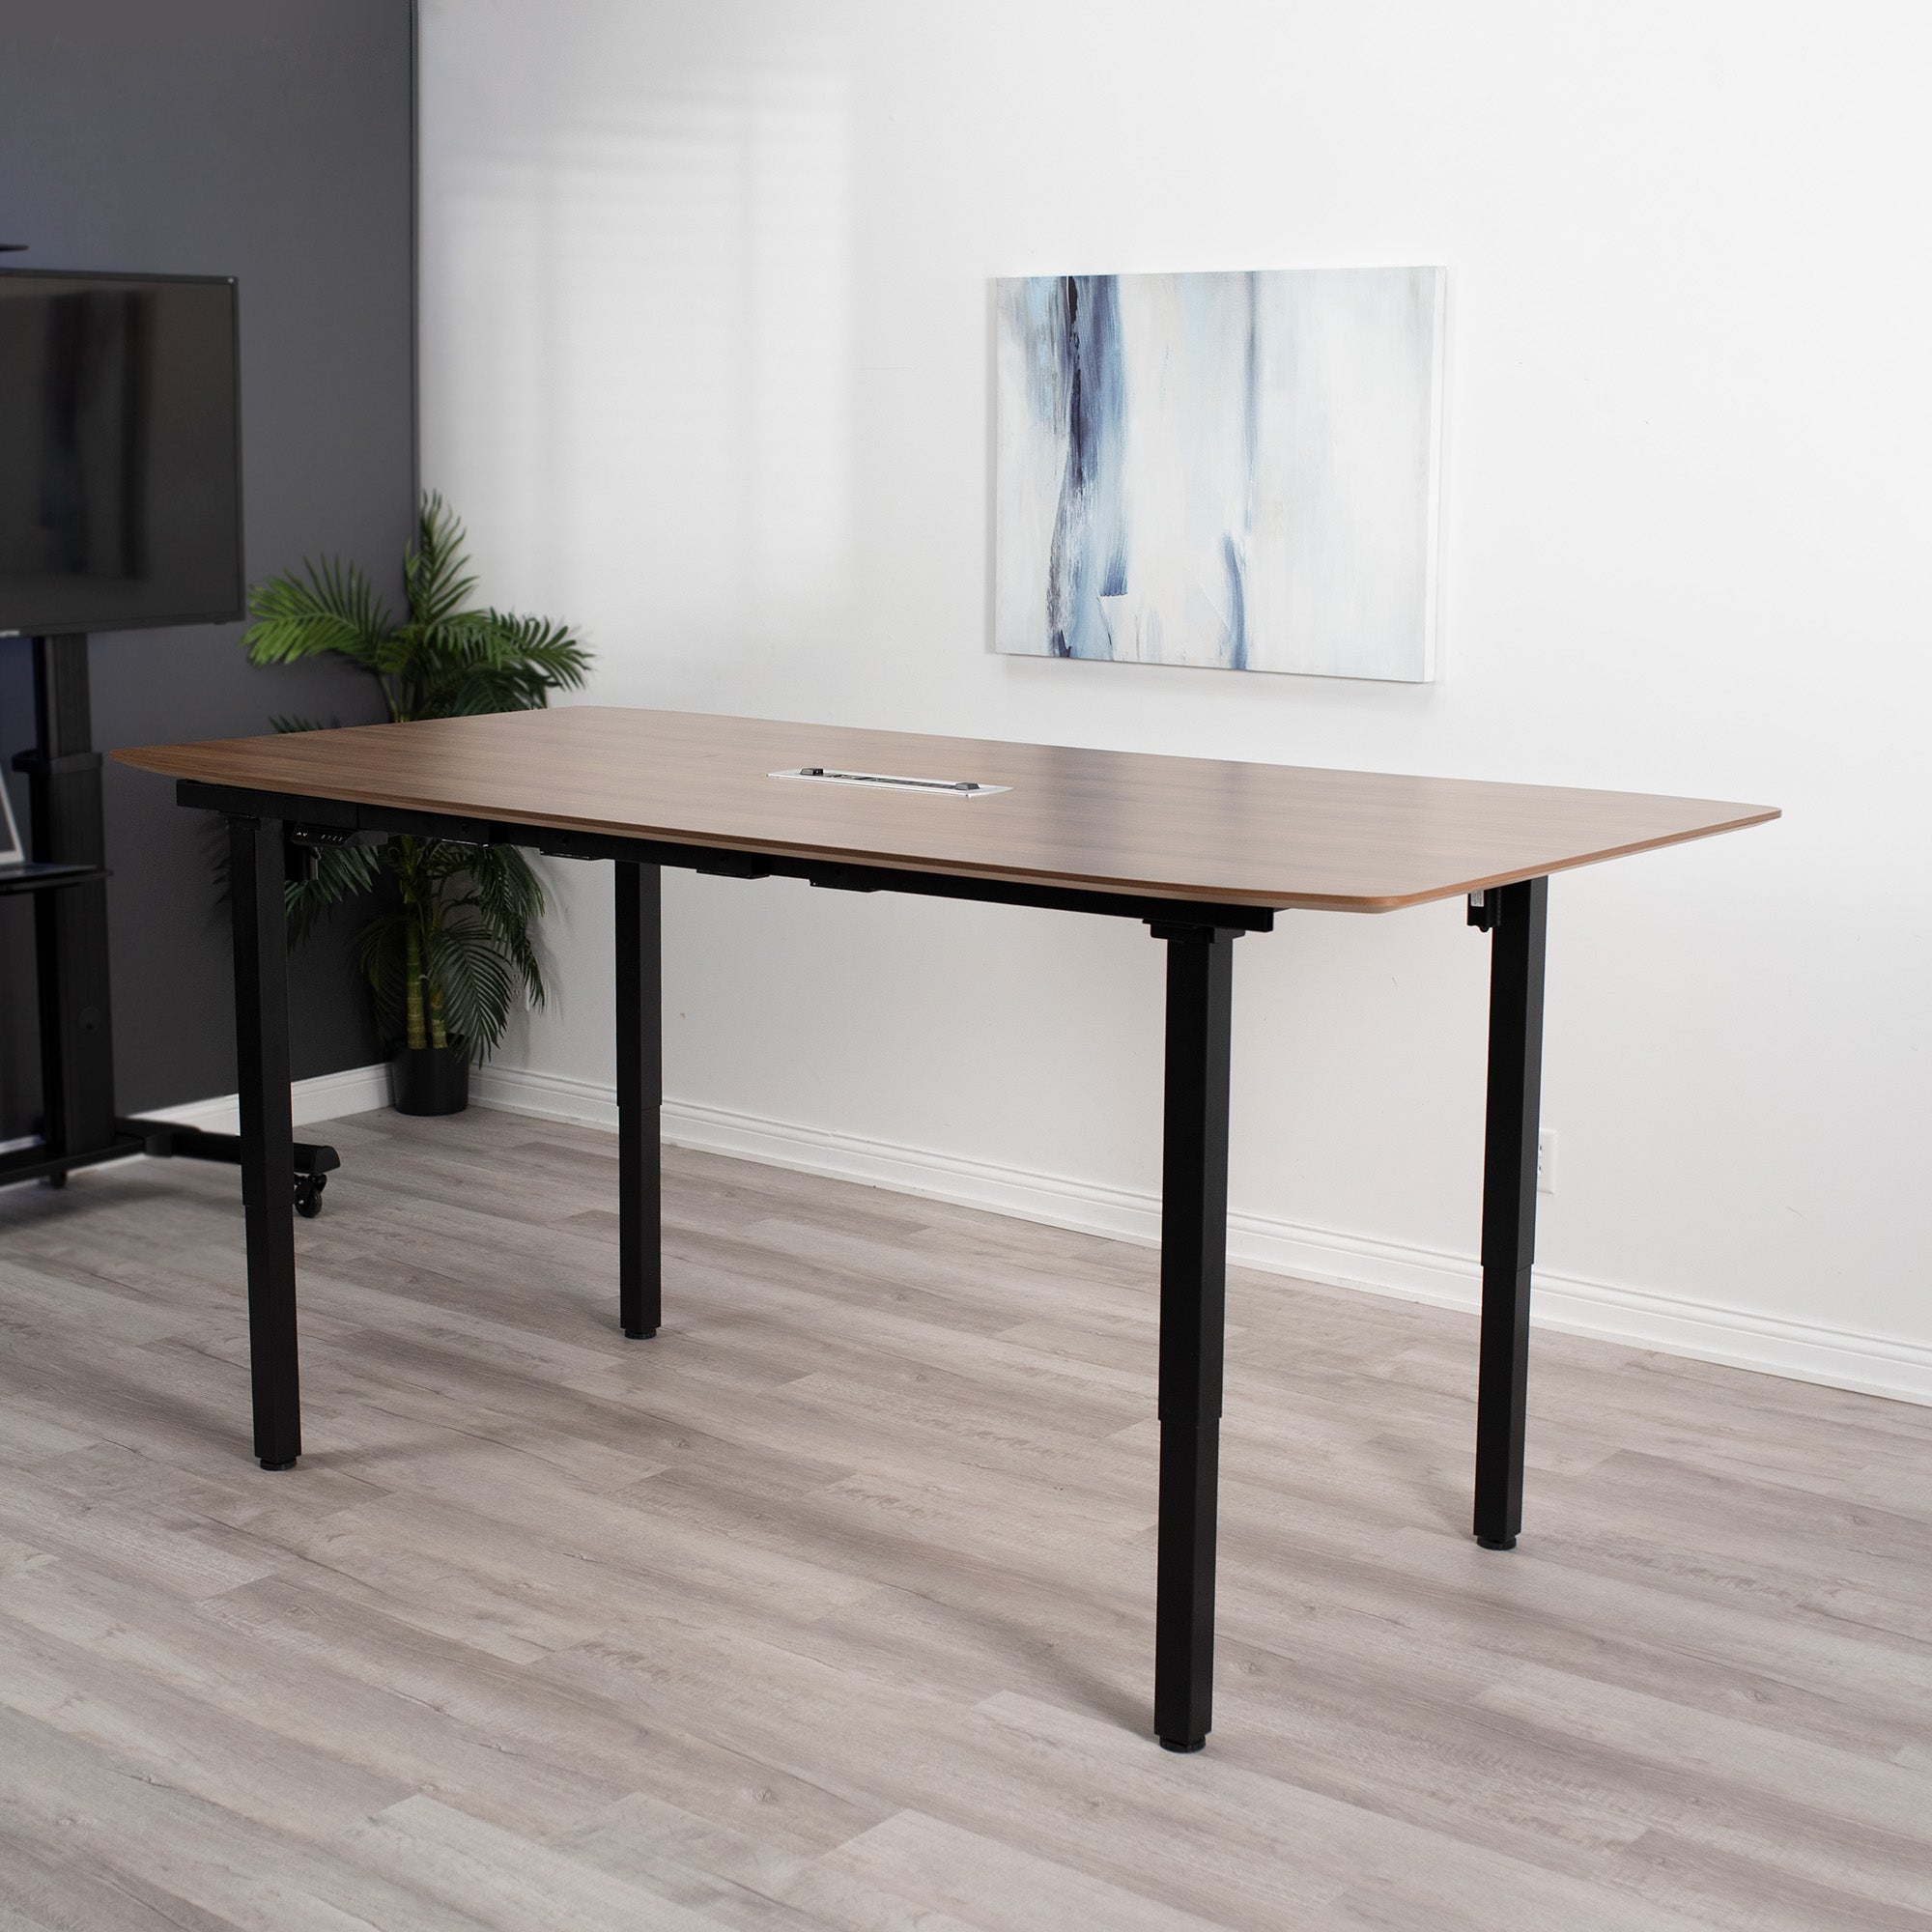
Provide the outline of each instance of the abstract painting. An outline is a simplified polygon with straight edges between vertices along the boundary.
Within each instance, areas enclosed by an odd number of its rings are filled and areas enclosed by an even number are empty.
[[[996,645],[1002,652],[1411,681],[1433,676],[1435,563],[1445,271],[1435,267],[1016,278],[997,283]]]

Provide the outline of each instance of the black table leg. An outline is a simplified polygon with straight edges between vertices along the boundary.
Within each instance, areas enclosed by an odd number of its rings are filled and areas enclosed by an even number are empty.
[[[229,818],[242,1182],[245,1231],[255,1454],[265,1469],[293,1467],[301,1449],[294,1236],[294,1169],[282,823],[276,819]]]
[[[617,1102],[619,1111],[620,1323],[628,1339],[655,1337],[662,1318],[660,1121],[662,1098],[661,867],[623,860],[615,862]]]
[[[1204,1746],[1211,1715],[1219,1418],[1222,1411],[1232,960],[1235,930],[1154,925],[1168,947],[1158,1411],[1160,1435],[1157,1606],[1154,1716],[1157,1739],[1168,1750],[1195,1751]]]
[[[1527,1360],[1537,1187],[1548,878],[1541,878],[1488,891],[1470,918],[1492,934],[1483,1218],[1478,1419],[1474,1495],[1474,1534],[1484,1548],[1514,1548],[1521,1522]]]

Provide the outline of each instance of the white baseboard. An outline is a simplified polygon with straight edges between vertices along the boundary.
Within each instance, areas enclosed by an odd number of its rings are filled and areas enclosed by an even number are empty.
[[[1538,1268],[1534,1319],[1542,1326],[1638,1348],[1932,1406],[1932,1346],[1578,1278]],[[846,1179],[1149,1245],[1158,1240],[1159,1204],[1154,1196],[763,1118],[694,1102],[667,1099],[663,1113],[664,1138],[681,1146]],[[1473,1312],[1478,1305],[1480,1275],[1475,1258],[1422,1249],[1237,1211],[1229,1216],[1229,1260],[1240,1266]],[[472,1072],[471,1096],[481,1105],[536,1117],[615,1127],[614,1090],[599,1082],[487,1065]]]
[[[664,1136],[676,1145],[833,1177],[1147,1245],[1158,1240],[1158,1197],[675,1099],[664,1104]],[[1536,1324],[1630,1346],[1932,1406],[1932,1346],[1605,1283],[1538,1268]],[[1229,1222],[1229,1260],[1239,1266],[1474,1312],[1481,1278],[1475,1259],[1234,1211]],[[472,1070],[471,1094],[477,1104],[525,1115],[615,1128],[615,1092],[606,1084],[488,1064]],[[387,1105],[387,1066],[376,1064],[295,1083],[294,1117],[298,1126]],[[153,1112],[152,1117],[216,1131],[237,1131],[236,1099],[230,1096]]]
[[[614,1086],[485,1062],[470,1070],[470,1098],[476,1104],[524,1115],[598,1126],[615,1131],[618,1122]],[[668,1122],[676,1103],[667,1103],[665,1112]],[[676,1136],[666,1134],[679,1145],[687,1144]]]
[[[296,1126],[352,1115],[390,1104],[389,1070],[384,1063],[347,1069],[296,1082],[292,1085],[293,1116]],[[173,1107],[149,1110],[141,1117],[225,1134],[239,1132],[238,1097],[232,1094]]]

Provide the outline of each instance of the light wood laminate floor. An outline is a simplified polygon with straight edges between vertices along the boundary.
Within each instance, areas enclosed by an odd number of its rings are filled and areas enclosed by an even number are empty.
[[[0,1200],[0,1927],[125,1928],[825,1928],[1065,1932],[1065,1928],[1932,1928],[1932,1411],[1558,1337],[1536,1337],[1525,1539],[1513,1554],[1482,1553],[1467,1537],[1475,1332],[1468,1317],[1237,1273],[1232,1282],[1216,1727],[1204,1756],[1171,1757],[1151,1743],[1155,1258],[1150,1251],[742,1163],[668,1151],[667,1328],[654,1344],[625,1344],[614,1329],[614,1141],[598,1133],[479,1111],[445,1122],[369,1114],[327,1130],[345,1155],[320,1222],[299,1223],[307,1453],[296,1473],[267,1475],[249,1460],[240,1212],[232,1171],[133,1163]]]

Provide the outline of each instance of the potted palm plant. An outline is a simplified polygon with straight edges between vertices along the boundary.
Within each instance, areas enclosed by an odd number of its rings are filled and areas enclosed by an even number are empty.
[[[540,881],[520,850],[396,834],[378,845],[318,848],[314,876],[287,888],[292,935],[299,939],[332,907],[357,896],[372,900],[372,914],[359,938],[358,960],[372,991],[379,1028],[390,1049],[394,1105],[404,1113],[448,1113],[467,1105],[469,1066],[499,1044],[519,995],[540,1007],[546,991],[531,930],[546,905]],[[242,640],[252,663],[269,666],[332,653],[375,677],[393,722],[544,707],[552,692],[582,686],[589,656],[565,625],[473,605],[462,526],[438,495],[425,497],[416,536],[405,554],[406,617],[397,622],[357,567],[333,559],[271,578],[249,592],[250,624]],[[271,721],[282,731],[322,728],[316,721],[285,717]]]

